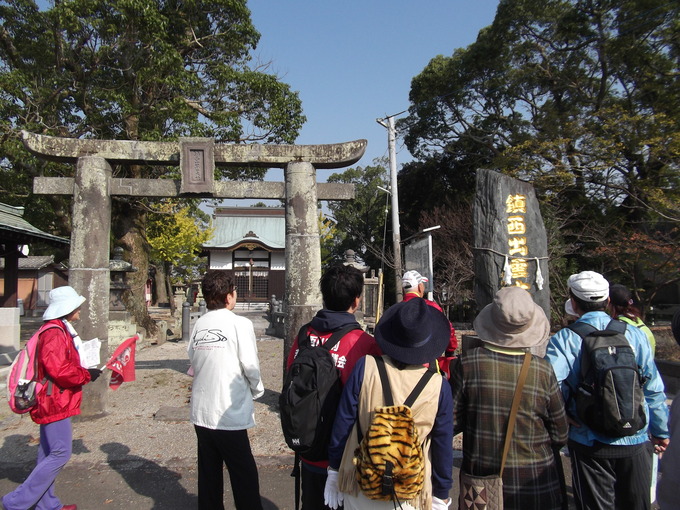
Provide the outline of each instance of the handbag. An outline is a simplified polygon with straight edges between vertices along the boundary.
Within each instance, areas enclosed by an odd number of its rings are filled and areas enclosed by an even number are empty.
[[[523,387],[527,377],[531,359],[531,352],[526,352],[514,394],[504,442],[500,471],[498,475],[475,476],[460,470],[460,487],[459,510],[503,510],[503,487],[502,476],[513,433]]]

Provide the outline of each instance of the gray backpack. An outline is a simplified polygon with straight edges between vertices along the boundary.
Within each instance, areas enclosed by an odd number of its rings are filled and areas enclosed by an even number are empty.
[[[626,324],[613,318],[604,330],[600,330],[589,324],[577,321],[567,327],[582,337],[581,364],[581,380],[574,394],[578,416],[590,429],[609,437],[621,437],[634,435],[646,425],[646,416],[644,406],[644,395],[642,387],[645,381],[637,364],[634,352],[625,336]]]

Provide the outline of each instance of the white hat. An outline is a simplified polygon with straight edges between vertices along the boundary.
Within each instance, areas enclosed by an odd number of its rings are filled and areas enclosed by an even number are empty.
[[[573,294],[578,298],[587,302],[601,302],[606,300],[609,296],[609,282],[599,273],[591,271],[585,271],[570,276],[567,283]]]
[[[426,283],[430,280],[428,278],[424,277],[418,272],[414,270],[411,270],[404,273],[402,280],[402,287],[406,290],[417,289],[420,283]]]
[[[49,294],[49,304],[43,315],[43,321],[64,317],[80,307],[86,298],[79,295],[71,286],[62,286],[51,290]]]

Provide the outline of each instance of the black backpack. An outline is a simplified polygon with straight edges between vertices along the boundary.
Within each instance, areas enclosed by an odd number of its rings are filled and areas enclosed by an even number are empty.
[[[647,424],[644,406],[644,395],[642,387],[645,381],[637,364],[634,352],[625,336],[626,324],[613,318],[604,330],[599,330],[593,326],[584,322],[575,322],[567,327],[582,337],[581,364],[581,381],[574,394],[578,416],[588,427],[595,431],[610,437],[621,437],[634,435]]]
[[[299,351],[285,376],[283,387],[279,400],[281,426],[286,443],[294,452],[311,461],[327,460],[328,456],[328,447],[333,424],[342,389],[339,372],[330,351],[348,332],[362,327],[357,323],[353,323],[333,333],[324,344],[312,348],[308,332],[309,323],[303,326],[298,334],[298,343]]]

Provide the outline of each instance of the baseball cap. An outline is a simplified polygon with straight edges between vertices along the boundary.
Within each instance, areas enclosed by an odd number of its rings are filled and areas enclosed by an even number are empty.
[[[609,296],[609,282],[599,273],[592,271],[584,271],[580,273],[571,275],[567,282],[568,286],[576,297],[588,302],[600,302],[606,300]]]
[[[402,280],[402,287],[407,290],[416,289],[420,283],[426,283],[430,280],[427,278],[422,276],[419,272],[414,270],[411,270],[404,273]]]

